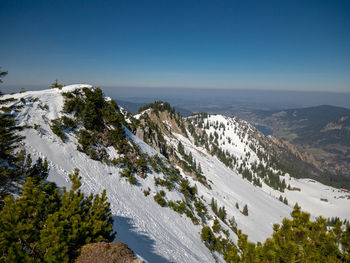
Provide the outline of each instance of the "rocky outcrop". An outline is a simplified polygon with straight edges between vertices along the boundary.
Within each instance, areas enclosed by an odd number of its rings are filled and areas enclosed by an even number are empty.
[[[141,259],[137,259],[133,251],[128,248],[127,245],[121,242],[113,242],[109,243],[105,242],[96,243],[88,244],[82,247],[79,252],[80,252],[78,258],[73,262],[78,263],[136,263],[142,263]]]

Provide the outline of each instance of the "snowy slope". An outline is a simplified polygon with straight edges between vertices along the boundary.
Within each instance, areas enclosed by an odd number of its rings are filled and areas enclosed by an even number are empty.
[[[16,118],[20,125],[40,125],[40,131],[32,129],[25,129],[22,134],[26,137],[24,141],[27,152],[32,154],[33,158],[38,157],[48,158],[50,173],[48,180],[56,182],[60,186],[69,186],[68,174],[72,172],[74,168],[78,168],[82,177],[82,190],[87,193],[100,193],[103,189],[107,190],[108,197],[115,220],[115,228],[117,232],[116,239],[124,242],[147,262],[212,262],[213,258],[209,251],[201,241],[198,234],[200,230],[199,226],[194,226],[188,218],[181,216],[168,208],[162,208],[153,200],[152,196],[145,197],[142,190],[155,187],[151,176],[144,180],[141,187],[132,186],[125,180],[119,177],[119,169],[89,159],[87,155],[76,150],[76,139],[71,135],[65,144],[52,132],[49,126],[49,120],[59,117],[63,104],[63,99],[60,93],[77,88],[82,88],[83,84],[66,87],[61,91],[57,89],[22,93],[3,97],[4,99],[11,97],[18,99],[25,98],[27,102],[25,107],[18,113]],[[151,153],[155,151],[145,144],[136,139],[144,151]],[[41,110],[39,104],[49,104],[49,110]],[[35,102],[28,101],[36,98],[40,99]]]
[[[227,218],[234,216],[238,224],[238,228],[248,235],[248,238],[253,241],[263,241],[272,234],[272,224],[281,222],[284,217],[288,217],[293,208],[285,205],[276,199],[271,197],[259,188],[255,187],[246,180],[220,162],[217,158],[207,154],[204,148],[196,147],[186,138],[176,133],[177,139],[181,141],[187,151],[190,151],[196,161],[200,163],[204,174],[209,182],[214,182],[210,184],[213,190],[208,189],[201,184],[197,183],[199,195],[203,195],[209,204],[213,196],[216,199],[219,207],[225,206],[227,213]],[[244,216],[241,212],[245,204],[248,204],[249,216]],[[239,209],[235,208],[236,201],[239,205]],[[174,145],[177,140],[173,140]]]
[[[325,185],[314,180],[308,179],[296,179],[286,174],[280,177],[281,180],[285,179],[286,183],[300,190],[294,191],[286,189],[284,193],[273,189],[264,183],[262,189],[267,194],[277,198],[281,195],[286,198],[292,207],[296,202],[301,206],[303,210],[308,211],[313,217],[322,216],[328,218],[337,216],[342,219],[350,219],[350,192]],[[238,167],[242,162],[242,160],[247,160],[248,166],[255,162],[260,163],[256,153],[248,146],[252,144],[263,151],[256,139],[248,135],[249,131],[255,130],[260,137],[265,137],[248,123],[241,120],[220,115],[208,115],[204,120],[204,126],[208,123],[210,127],[204,130],[208,135],[216,132],[219,138],[218,141],[220,148],[236,156],[238,160]]]
[[[48,180],[56,182],[60,186],[70,186],[68,175],[77,167],[82,177],[82,190],[87,193],[100,193],[103,189],[107,189],[107,194],[115,220],[116,239],[124,242],[141,257],[147,262],[214,262],[214,258],[201,241],[200,237],[201,225],[195,226],[188,217],[180,215],[169,208],[162,208],[153,200],[153,194],[163,188],[154,186],[154,176],[160,177],[164,176],[153,172],[145,179],[140,179],[137,186],[130,185],[125,179],[120,177],[120,168],[92,160],[84,153],[77,151],[77,140],[72,133],[68,133],[68,139],[65,143],[53,133],[50,127],[50,120],[60,117],[64,101],[61,93],[92,86],[79,84],[65,87],[61,90],[57,89],[19,93],[14,95],[6,95],[1,99],[16,98],[16,102],[10,102],[5,106],[16,105],[23,105],[19,112],[13,111],[15,115],[19,125],[30,126],[38,125],[36,129],[32,128],[23,129],[22,133],[25,137],[24,147],[34,158],[39,157],[48,158],[50,173]],[[235,171],[228,168],[216,158],[207,153],[204,148],[195,146],[191,140],[180,135],[174,133],[175,137],[166,137],[167,141],[176,147],[180,140],[183,144],[186,152],[191,152],[195,160],[201,164],[204,175],[212,188],[211,190],[196,181],[189,178],[192,183],[197,185],[198,191],[198,196],[202,196],[209,210],[212,197],[216,199],[219,207],[225,206],[228,220],[234,216],[240,229],[253,241],[264,241],[272,232],[272,224],[281,222],[282,218],[289,216],[292,208],[277,200],[278,192],[265,185],[261,189],[254,186]],[[302,206],[307,204],[314,215],[322,214],[327,215],[328,206],[333,206],[332,216],[339,216],[349,218],[350,211],[347,207],[349,200],[339,198],[335,200],[331,199],[331,195],[340,196],[335,190],[317,183],[312,183],[306,180],[296,180],[292,178],[294,186],[302,188],[301,192],[289,191],[285,193],[290,203],[298,202]],[[220,143],[227,150],[244,159],[250,150],[249,159],[252,162],[257,160],[256,154],[247,147],[247,137],[242,141],[240,136],[234,131],[235,123],[231,120],[230,129],[226,128]],[[143,152],[151,156],[158,153],[153,149],[126,129],[127,136],[137,144]],[[170,192],[165,189],[168,199],[175,200],[182,200],[183,196],[177,191]],[[114,148],[110,147],[106,150],[110,156],[119,156]],[[244,216],[240,211],[247,203],[250,215]],[[216,115],[212,121],[230,121],[225,117]],[[317,201],[318,195],[328,198],[329,202]],[[151,188],[151,194],[146,197],[142,191]],[[231,239],[235,240],[235,234],[230,230]],[[227,142],[230,134],[231,145]],[[236,201],[239,205],[239,209],[235,208]],[[210,211],[211,216],[215,215]]]
[[[347,190],[334,188],[323,184],[311,179],[297,179],[287,175],[286,178],[288,183],[301,190],[299,191],[291,191],[287,189],[285,191],[282,195],[286,197],[291,205],[297,203],[302,207],[302,209],[311,213],[314,217],[321,216],[328,218],[334,217],[338,217],[342,219],[350,220],[350,192]],[[263,189],[268,193],[278,198],[281,193],[266,186]]]

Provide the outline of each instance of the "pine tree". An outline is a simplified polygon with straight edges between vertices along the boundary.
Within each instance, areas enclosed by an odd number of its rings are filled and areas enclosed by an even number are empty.
[[[248,216],[248,208],[247,204],[246,204],[243,209],[243,210],[242,214],[246,216]]]
[[[95,196],[91,195],[87,197],[79,190],[81,184],[77,169],[75,173],[69,176],[72,182],[72,188],[68,192],[64,187],[62,195],[55,184],[45,182],[45,179],[39,180],[39,176],[28,176],[26,182],[23,187],[23,192],[21,196],[15,200],[10,194],[5,199],[5,204],[0,213],[0,249],[1,260],[5,262],[70,262],[75,256],[78,249],[82,246],[91,242],[106,241],[112,241],[115,235],[112,228],[113,222],[105,191],[100,195]],[[44,167],[33,169],[36,171],[42,171]],[[46,166],[44,161],[41,165]]]
[[[198,168],[197,169],[200,174],[202,174],[202,170],[200,162],[198,162]]]
[[[38,247],[40,236],[40,231],[43,227],[45,218],[57,208],[59,204],[59,192],[57,188],[54,184],[36,184],[31,178],[27,178],[27,182],[24,184],[22,196],[16,200],[9,194],[5,199],[5,204],[2,211],[0,213],[0,226],[2,230],[0,237],[0,242],[1,254],[6,256],[4,258],[15,258],[19,255],[26,257],[38,257],[40,254]],[[16,247],[16,251],[6,250],[6,246],[3,246],[4,243],[10,246]]]
[[[22,139],[22,137],[16,134],[16,131],[21,129],[20,127],[16,126],[16,122],[13,115],[6,113],[1,112],[0,115],[0,178],[0,201],[2,201],[3,197],[12,191],[13,185],[12,183],[18,179],[18,174],[15,168],[16,157],[14,155],[14,150]],[[8,72],[0,72],[0,83],[2,82],[1,78],[5,76]],[[0,209],[4,203],[0,202]],[[11,169],[7,168],[12,165]]]
[[[56,257],[62,260],[65,256],[67,249],[69,252],[68,254],[71,259],[79,247],[87,243],[103,241],[112,241],[115,235],[112,228],[113,222],[106,196],[105,190],[101,196],[96,196],[93,201],[93,195],[86,197],[79,189],[81,185],[78,168],[74,173],[70,175],[72,186],[69,192],[64,188],[63,191],[61,207],[58,211],[48,218],[47,228],[43,229],[41,235],[44,240],[42,249],[47,251],[47,257]],[[58,248],[54,248],[56,242],[65,239]],[[54,255],[51,251],[58,249],[59,253]],[[64,229],[63,233],[59,229]],[[58,229],[55,231],[51,230]]]
[[[8,73],[7,71],[1,71],[1,66],[0,69],[0,84],[3,83],[2,78],[6,76]]]
[[[342,249],[345,255],[344,256],[344,261],[346,262],[350,262],[350,224],[348,223],[347,222],[345,231],[342,233],[341,242]]]
[[[283,202],[283,198],[282,195],[280,195],[279,200],[279,201]]]
[[[60,89],[64,86],[62,84],[58,84],[58,80],[56,79],[54,83],[52,83],[50,87],[53,88],[58,88]]]
[[[17,147],[19,142],[21,141],[23,137],[19,136],[14,132],[20,129],[20,127],[16,126],[16,122],[13,116],[13,115],[5,113],[1,113],[0,118],[0,135],[1,133],[0,140],[0,158],[10,162],[14,161],[13,150]]]
[[[180,154],[183,155],[184,153],[184,148],[181,142],[179,142],[178,145],[177,149]]]
[[[220,207],[218,213],[218,217],[223,221],[227,220],[226,219],[226,215],[227,215],[225,207],[223,206],[224,207]]]
[[[190,152],[188,156],[188,161],[191,166],[193,162],[193,160],[192,153]]]
[[[201,234],[201,238],[205,245],[211,250],[213,250],[214,246],[215,246],[216,240],[215,236],[211,230],[210,227],[206,226],[205,225],[202,229]]]
[[[0,162],[2,158],[4,161],[8,161],[13,160],[13,156],[12,154],[14,149],[22,138],[14,133],[14,132],[20,128],[17,126],[13,115],[6,113],[1,113],[0,116],[0,135],[1,133],[0,140]],[[1,66],[0,68],[0,83],[3,83],[2,78],[6,76],[8,72],[1,71]],[[2,93],[0,91],[0,97]]]
[[[47,160],[44,160],[43,162],[42,158],[39,157],[36,161],[36,163],[32,166],[28,167],[25,173],[26,173],[26,176],[31,177],[35,182],[39,182],[47,178],[48,174],[49,173]],[[30,156],[31,155],[27,156],[30,157]]]
[[[216,214],[218,213],[218,212],[216,199],[215,201],[214,197],[212,197],[211,204],[211,208],[215,215]]]
[[[287,186],[286,185],[285,179],[283,179],[281,185],[282,193]]]

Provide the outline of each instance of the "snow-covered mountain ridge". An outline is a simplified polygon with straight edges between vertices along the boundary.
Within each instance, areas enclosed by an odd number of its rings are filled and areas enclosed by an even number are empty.
[[[278,223],[291,212],[291,207],[276,199],[282,194],[292,206],[296,202],[315,216],[322,215],[326,217],[337,216],[345,219],[350,217],[349,200],[343,198],[346,194],[338,190],[307,179],[295,179],[275,171],[279,178],[299,191],[284,189],[283,193],[270,187],[259,175],[258,168],[252,175],[262,187],[255,186],[241,175],[246,168],[250,171],[261,163],[265,164],[269,161],[258,157],[266,151],[256,138],[248,134],[252,127],[242,121],[218,115],[208,115],[201,118],[194,116],[186,120],[164,108],[163,111],[147,110],[135,118],[118,108],[125,121],[122,125],[126,142],[115,144],[108,137],[117,129],[114,124],[119,121],[111,118],[104,125],[106,129],[101,130],[95,135],[101,138],[92,145],[82,143],[81,131],[85,128],[83,121],[75,126],[62,129],[63,139],[53,132],[55,121],[63,116],[74,119],[76,111],[69,111],[65,104],[65,100],[77,98],[80,92],[95,91],[90,85],[72,85],[63,88],[29,92],[3,96],[2,99],[15,98],[2,105],[14,114],[19,125],[29,127],[21,131],[25,138],[23,147],[35,158],[39,157],[47,158],[50,168],[49,180],[56,182],[60,186],[69,186],[68,174],[78,167],[82,179],[82,189],[88,193],[98,193],[106,189],[114,216],[118,240],[125,242],[140,256],[147,262],[213,262],[214,258],[199,238],[202,225],[213,226],[216,215],[211,208],[212,197],[216,200],[218,208],[225,207],[227,220],[219,220],[222,229],[216,235],[226,236],[222,230],[228,231],[229,238],[235,241],[236,235],[225,221],[234,218],[238,229],[247,234],[252,241],[262,241],[272,234],[272,223]],[[141,164],[142,156],[147,162],[145,170],[135,171],[125,164],[126,160]],[[185,213],[179,214],[174,208],[178,209],[185,203]],[[205,207],[197,216],[195,207],[201,204]],[[162,207],[155,201],[154,196],[159,200],[163,200],[167,203]],[[248,216],[241,214],[245,204],[249,210]],[[232,160],[233,164],[225,165],[222,160]],[[181,186],[185,179],[189,181],[189,186]],[[130,178],[136,178],[135,185],[129,183]],[[199,140],[207,140],[208,144],[201,144]],[[105,109],[114,105],[107,103]],[[64,93],[73,93],[71,98]],[[181,173],[174,171],[175,166]],[[208,215],[203,215],[206,209]],[[221,156],[223,151],[226,157]]]
[[[336,189],[332,187],[326,186],[312,179],[300,179],[294,178],[288,173],[289,169],[280,164],[276,157],[276,153],[282,155],[287,155],[291,161],[298,158],[299,164],[306,165],[311,165],[302,161],[300,157],[301,153],[289,151],[289,148],[281,147],[280,142],[272,136],[265,136],[254,127],[248,123],[238,118],[232,118],[220,115],[199,114],[191,116],[182,120],[184,127],[178,127],[179,121],[172,121],[170,114],[163,112],[152,114],[151,110],[146,110],[142,115],[148,115],[153,122],[165,127],[160,128],[172,147],[169,152],[174,152],[181,157],[178,151],[177,146],[179,141],[183,144],[186,152],[191,154],[194,160],[200,159],[204,155],[216,156],[219,160],[236,173],[241,175],[268,194],[279,199],[281,195],[292,207],[296,202],[304,209],[315,216],[321,215],[327,217],[337,216],[344,219],[349,218],[350,209],[344,209],[348,203],[348,191],[344,189]],[[282,150],[288,153],[281,153]],[[198,161],[196,162],[202,164],[202,162]]]

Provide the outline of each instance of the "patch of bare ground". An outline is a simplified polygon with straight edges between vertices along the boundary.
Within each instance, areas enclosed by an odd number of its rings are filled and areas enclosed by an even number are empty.
[[[142,261],[136,258],[132,250],[127,247],[127,245],[121,242],[113,242],[109,243],[105,242],[99,242],[97,243],[87,244],[80,249],[78,258],[73,262],[78,263],[136,263],[142,263]]]

